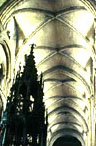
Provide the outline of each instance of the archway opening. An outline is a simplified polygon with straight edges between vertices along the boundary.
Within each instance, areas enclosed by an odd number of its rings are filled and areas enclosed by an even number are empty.
[[[54,146],[82,146],[80,141],[76,138],[71,136],[63,136],[65,137],[61,137],[56,140],[53,145]]]

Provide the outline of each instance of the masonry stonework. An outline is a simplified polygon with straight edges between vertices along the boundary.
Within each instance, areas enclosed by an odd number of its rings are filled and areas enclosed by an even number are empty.
[[[34,49],[34,53],[36,64],[38,71],[38,76],[43,72],[44,88],[44,100],[48,117],[48,125],[47,146],[53,146],[59,138],[68,136],[76,138],[80,142],[81,146],[96,146],[96,130],[95,132],[96,118],[96,55],[96,9],[95,2],[88,0],[10,0],[4,3],[0,8],[0,74],[0,94],[1,98],[0,107],[4,110],[6,106],[6,98],[9,93],[12,83],[14,76],[15,76],[20,64],[23,66],[24,62],[24,55],[30,52],[30,44],[36,44],[36,47]]]

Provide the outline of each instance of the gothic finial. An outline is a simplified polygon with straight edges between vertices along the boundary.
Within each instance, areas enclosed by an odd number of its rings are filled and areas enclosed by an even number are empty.
[[[36,46],[36,44],[32,44],[28,45],[31,46],[31,50],[30,52],[32,55],[33,50]]]

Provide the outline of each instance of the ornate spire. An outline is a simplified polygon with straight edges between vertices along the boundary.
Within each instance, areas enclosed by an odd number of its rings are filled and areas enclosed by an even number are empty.
[[[35,66],[35,62],[33,52],[33,48],[34,46],[32,44],[31,49],[29,56],[25,56],[25,61],[24,72],[21,73],[21,71],[20,67],[15,80],[15,81],[12,86],[10,95],[8,98],[6,110],[4,116],[4,118],[2,118],[1,125],[3,125],[2,133],[1,138],[1,144],[4,144],[4,146],[9,146],[10,144],[18,146],[20,145],[27,146],[25,145],[30,144],[33,146],[41,146],[41,142],[42,143],[45,145],[44,143],[46,138],[45,138],[44,134],[46,130],[45,121],[45,117],[44,112],[45,114],[45,109],[43,101],[43,97],[42,78],[42,74],[39,82],[38,79],[37,70]],[[32,96],[34,99],[34,103],[31,99]],[[4,121],[3,119],[5,118],[6,120]],[[37,139],[39,140],[37,144]],[[6,114],[6,119],[5,117]],[[3,123],[5,122],[6,124]]]

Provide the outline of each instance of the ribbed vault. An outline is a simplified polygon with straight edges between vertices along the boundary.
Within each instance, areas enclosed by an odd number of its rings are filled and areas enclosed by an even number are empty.
[[[94,119],[92,115],[94,114],[93,103],[91,100],[94,95],[94,79],[94,66],[96,62],[95,39],[94,32],[95,34],[94,21],[96,16],[95,11],[95,5],[91,1],[87,0],[45,0],[17,0],[19,1],[14,0],[7,3],[8,4],[4,7],[2,7],[0,18],[4,29],[7,33],[7,38],[9,42],[10,46],[10,50],[13,54],[14,51],[15,65],[15,73],[17,72],[20,62],[23,66],[24,62],[24,54],[28,53],[30,50],[29,44],[35,43],[36,47],[34,50],[34,54],[39,76],[43,72],[44,88],[44,101],[46,106],[46,110],[48,115],[48,129],[47,146],[58,146],[58,143],[64,139],[65,139],[65,145],[71,138],[71,141],[76,141],[72,143],[75,146],[95,146],[94,141]],[[69,142],[67,146],[71,146]],[[7,6],[6,10],[5,8]]]

